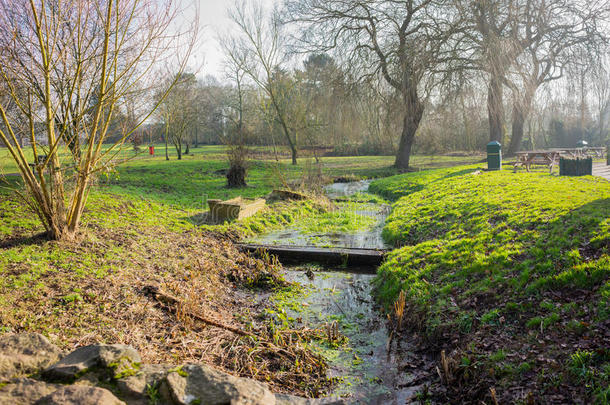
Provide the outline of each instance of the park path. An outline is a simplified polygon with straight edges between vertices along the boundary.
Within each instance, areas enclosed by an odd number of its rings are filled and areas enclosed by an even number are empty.
[[[594,163],[593,168],[593,175],[595,176],[602,177],[608,180],[610,180],[610,166],[609,166],[604,163]]]

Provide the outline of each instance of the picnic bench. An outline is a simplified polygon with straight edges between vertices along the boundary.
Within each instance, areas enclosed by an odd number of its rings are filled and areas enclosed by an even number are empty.
[[[517,160],[511,164],[513,164],[514,171],[516,172],[519,167],[525,167],[529,173],[531,165],[537,165],[548,166],[551,174],[555,166],[558,165],[561,157],[577,158],[590,157],[603,157],[606,150],[604,147],[586,147],[584,148],[558,148],[542,150],[524,151],[516,152]]]
[[[517,152],[517,161],[512,163],[515,173],[519,167],[525,167],[529,173],[531,165],[544,165],[549,167],[550,173],[552,173],[555,165],[559,164],[559,160],[563,150],[552,149],[548,150],[543,150],[527,151]]]

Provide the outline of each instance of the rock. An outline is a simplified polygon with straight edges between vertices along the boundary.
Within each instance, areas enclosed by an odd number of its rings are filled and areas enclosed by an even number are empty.
[[[44,397],[37,402],[37,405],[125,405],[125,403],[116,398],[111,392],[105,389],[101,388],[78,385],[74,385],[70,386],[65,386]]]
[[[35,403],[42,398],[52,393],[62,387],[59,385],[51,384],[27,378],[22,378],[13,381],[0,389],[0,404],[11,404],[30,405]]]
[[[122,396],[133,399],[148,399],[152,394],[160,398],[169,399],[169,394],[165,380],[172,366],[162,365],[143,365],[135,375],[129,376],[122,378],[117,381],[117,387]]]
[[[209,405],[224,405],[228,404],[235,405],[275,405],[275,397],[264,384],[252,380],[238,378],[215,370],[203,365],[188,365],[170,373],[167,377],[168,388],[175,404],[186,405],[197,403]]]
[[[276,399],[276,405],[312,405],[313,400],[305,398],[297,397],[285,394],[277,394],[275,395]]]
[[[326,398],[320,399],[310,399],[299,397],[294,396],[286,394],[276,394],[276,405],[344,405],[346,404],[343,400]]]
[[[130,346],[122,345],[93,345],[79,348],[74,351],[57,363],[46,369],[43,373],[44,378],[54,381],[72,381],[88,372],[98,368],[104,368],[111,372],[113,378],[119,378],[136,373],[140,366],[141,358],[137,351]]]
[[[49,366],[58,360],[61,354],[60,348],[50,343],[46,337],[36,333],[25,333],[23,334],[8,334],[0,336],[0,382],[9,380],[12,378],[34,373]]]

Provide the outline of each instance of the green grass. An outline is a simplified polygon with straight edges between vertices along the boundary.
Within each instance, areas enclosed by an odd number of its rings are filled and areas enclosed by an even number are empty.
[[[378,298],[389,310],[401,291],[406,291],[413,324],[433,341],[453,336],[457,330],[465,334],[482,330],[489,334],[505,333],[520,341],[530,333],[558,334],[567,340],[564,329],[576,319],[587,325],[587,335],[594,335],[595,325],[608,321],[610,314],[610,182],[595,177],[572,178],[552,176],[547,173],[476,172],[477,165],[401,175],[375,181],[370,189],[396,201],[384,231],[384,238],[398,247],[381,267],[376,281]],[[476,319],[473,325],[464,328],[464,320]],[[565,350],[558,348],[559,357],[566,356]]]
[[[156,156],[150,157],[145,151],[137,156],[129,145],[124,145],[118,158],[121,160],[130,159],[118,165],[116,169],[100,178],[102,189],[108,192],[148,199],[186,209],[205,207],[208,198],[228,199],[240,195],[246,197],[259,197],[268,194],[272,189],[283,185],[283,181],[295,181],[301,179],[308,170],[312,171],[315,166],[313,158],[300,158],[298,166],[293,166],[281,154],[276,162],[271,147],[252,147],[253,158],[250,162],[247,180],[249,186],[244,189],[226,189],[226,179],[223,171],[228,169],[224,146],[218,145],[205,146],[191,149],[191,154],[185,155],[181,161],[177,160],[173,148],[169,148],[170,160],[166,162],[163,145],[156,145]],[[360,156],[356,157],[321,157],[321,172],[329,180],[336,177],[375,178],[396,174],[393,156]],[[414,166],[423,168],[448,166],[476,160],[477,157],[414,156],[412,160]],[[16,173],[17,169],[6,148],[0,148],[0,175],[5,174]],[[66,150],[61,150],[60,155],[63,162],[68,163],[70,158]],[[9,177],[14,183],[15,178]],[[32,154],[28,148],[27,153]]]

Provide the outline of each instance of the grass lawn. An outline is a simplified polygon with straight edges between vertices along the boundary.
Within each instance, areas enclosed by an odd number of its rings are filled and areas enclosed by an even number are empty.
[[[445,349],[448,356],[448,399],[457,402],[484,397],[493,404],[489,388],[494,386],[499,403],[528,402],[528,396],[541,403],[609,403],[610,393],[610,182],[594,177],[572,178],[560,177],[541,172],[475,172],[478,166],[464,166],[396,176],[375,181],[370,189],[396,201],[384,231],[384,238],[398,247],[379,270],[376,294],[389,311],[403,294],[405,319],[411,328],[420,332],[432,347]]]

